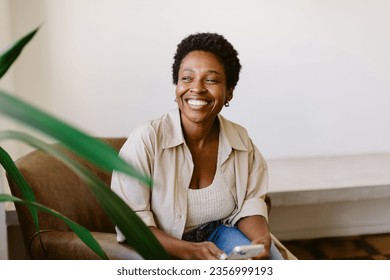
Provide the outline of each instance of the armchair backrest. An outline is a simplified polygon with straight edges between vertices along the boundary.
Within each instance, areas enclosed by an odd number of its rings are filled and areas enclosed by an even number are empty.
[[[91,231],[104,232],[114,232],[114,226],[108,218],[101,207],[97,202],[85,182],[81,179],[61,161],[46,153],[38,150],[32,152],[17,160],[16,165],[32,188],[35,194],[37,202],[56,210],[62,214],[82,225]],[[29,248],[31,240],[36,232],[34,225],[27,207],[19,204],[15,205],[21,227],[26,248]],[[49,214],[45,213],[39,211],[40,230],[70,231],[66,224],[57,218]],[[109,186],[111,179],[111,174],[107,173],[83,160],[77,160],[98,176]],[[100,138],[119,151],[127,138]],[[11,191],[14,196],[21,197],[21,193],[17,185],[7,176]],[[77,159],[73,154],[72,157]]]

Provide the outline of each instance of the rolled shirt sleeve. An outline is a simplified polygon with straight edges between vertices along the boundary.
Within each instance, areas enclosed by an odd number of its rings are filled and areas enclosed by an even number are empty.
[[[128,204],[131,209],[138,215],[147,226],[156,226],[153,214],[150,207],[151,186],[147,186],[145,185],[137,179],[126,174],[114,171],[112,175],[111,185],[111,189]],[[139,128],[134,131],[127,140],[120,151],[119,155],[133,166],[137,170],[147,176],[151,177],[152,154],[150,150],[152,147],[151,138],[144,135],[145,128]],[[116,226],[117,236],[117,240],[122,243],[125,239],[123,235]],[[144,144],[148,141],[148,145]]]
[[[266,162],[254,144],[249,140],[249,144],[250,150],[247,158],[243,156],[236,156],[237,164],[240,165],[240,169],[236,171],[236,175],[243,179],[239,180],[236,180],[236,188],[238,200],[238,211],[232,215],[228,222],[234,225],[241,219],[248,216],[260,215],[264,217],[268,220],[268,209],[265,200],[265,196],[268,191],[268,168]]]

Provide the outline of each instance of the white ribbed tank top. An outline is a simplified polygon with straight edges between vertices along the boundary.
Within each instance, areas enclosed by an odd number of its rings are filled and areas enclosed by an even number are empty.
[[[189,189],[188,192],[187,220],[185,226],[185,233],[203,224],[214,221],[223,219],[229,216],[235,210],[235,203],[234,198],[228,187],[225,183],[218,167],[213,181],[211,185],[207,187],[199,189]]]

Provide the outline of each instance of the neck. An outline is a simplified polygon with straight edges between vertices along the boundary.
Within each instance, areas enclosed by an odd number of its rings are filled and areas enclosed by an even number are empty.
[[[207,124],[193,124],[195,123],[186,124],[182,123],[183,132],[186,142],[188,146],[194,146],[201,147],[210,141],[218,139],[219,135],[219,123],[218,118],[215,118],[214,121]]]

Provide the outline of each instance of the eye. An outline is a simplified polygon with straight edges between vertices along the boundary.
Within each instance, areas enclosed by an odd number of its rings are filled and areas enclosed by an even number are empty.
[[[212,78],[208,78],[204,81],[206,81],[206,83],[211,84],[215,84],[219,82],[217,79]]]
[[[191,82],[192,80],[193,79],[189,76],[183,76],[181,79],[181,81],[186,82]]]

